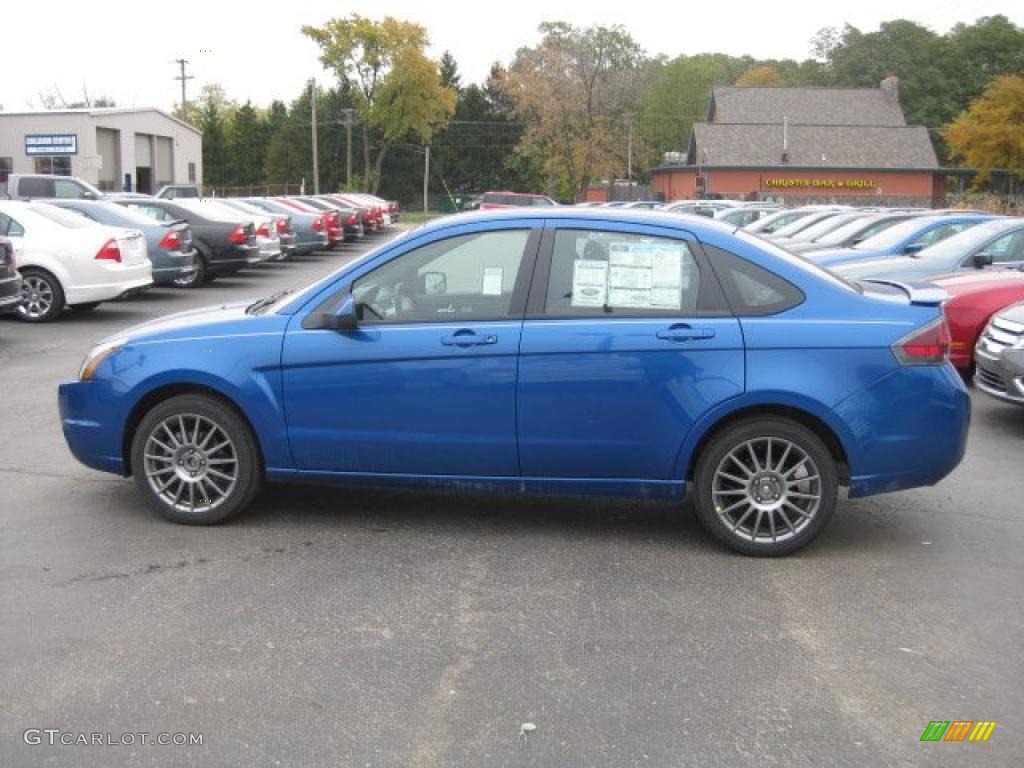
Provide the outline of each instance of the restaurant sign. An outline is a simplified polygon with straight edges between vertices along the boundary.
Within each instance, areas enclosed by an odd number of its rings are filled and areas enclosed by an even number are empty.
[[[766,178],[763,185],[770,188],[804,188],[827,189],[855,189],[866,190],[875,189],[877,185],[876,181],[871,179],[846,179],[824,178]]]

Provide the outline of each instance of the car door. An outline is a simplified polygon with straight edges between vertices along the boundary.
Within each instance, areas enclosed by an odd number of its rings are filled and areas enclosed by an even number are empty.
[[[290,440],[296,464],[303,471],[369,474],[515,477],[519,471],[515,429],[515,378],[525,296],[541,232],[507,224],[444,238],[443,233],[426,243],[412,244],[400,254],[338,289],[353,296],[359,319],[356,331],[314,330],[292,326],[286,337],[283,353],[284,395]],[[322,306],[336,306],[339,296],[331,294]]]
[[[1017,229],[992,240],[961,261],[960,268],[965,269],[975,268],[975,257],[977,253],[991,258],[991,266],[997,268],[1024,267],[1024,229]]]
[[[744,391],[744,347],[739,323],[727,309],[722,292],[693,239],[677,231],[636,225],[572,222],[546,230],[531,291],[521,344],[517,403],[520,458],[523,476],[591,481],[610,489],[609,481],[658,481],[677,488],[683,479],[676,464],[681,445],[696,420],[715,405]]]

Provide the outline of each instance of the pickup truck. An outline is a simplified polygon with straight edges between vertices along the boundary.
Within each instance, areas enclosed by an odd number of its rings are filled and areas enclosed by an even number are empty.
[[[104,197],[104,193],[83,180],[76,177],[39,174],[10,174],[7,179],[6,189],[2,190],[7,198],[14,200],[34,200],[55,198],[97,200]]]

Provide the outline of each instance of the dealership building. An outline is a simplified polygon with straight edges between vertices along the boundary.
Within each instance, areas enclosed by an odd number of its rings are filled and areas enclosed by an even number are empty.
[[[940,167],[928,131],[923,125],[907,125],[899,100],[899,81],[891,75],[876,88],[860,89],[760,87],[714,87],[706,122],[694,123],[687,151],[666,153],[663,164],[652,170],[652,193],[664,200],[716,197],[751,200],[772,199],[792,204],[830,202],[926,206],[941,203],[945,190],[945,176],[963,172]]]
[[[198,129],[157,108],[85,108],[26,112],[0,112],[0,183],[5,182],[8,173],[39,173],[77,176],[105,191],[128,191],[154,193],[164,184],[202,183],[202,136]]]

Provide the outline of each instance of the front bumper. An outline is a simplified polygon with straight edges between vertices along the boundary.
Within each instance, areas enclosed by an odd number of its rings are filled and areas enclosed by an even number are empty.
[[[999,356],[993,356],[977,351],[974,358],[976,366],[974,382],[979,390],[992,397],[1002,401],[1018,405],[1024,405],[1024,349],[1007,348]]]
[[[58,402],[62,431],[69,448],[76,459],[90,468],[124,475],[126,470],[122,447],[123,422],[111,405],[119,401],[106,382],[96,381],[76,381],[59,385]]]

